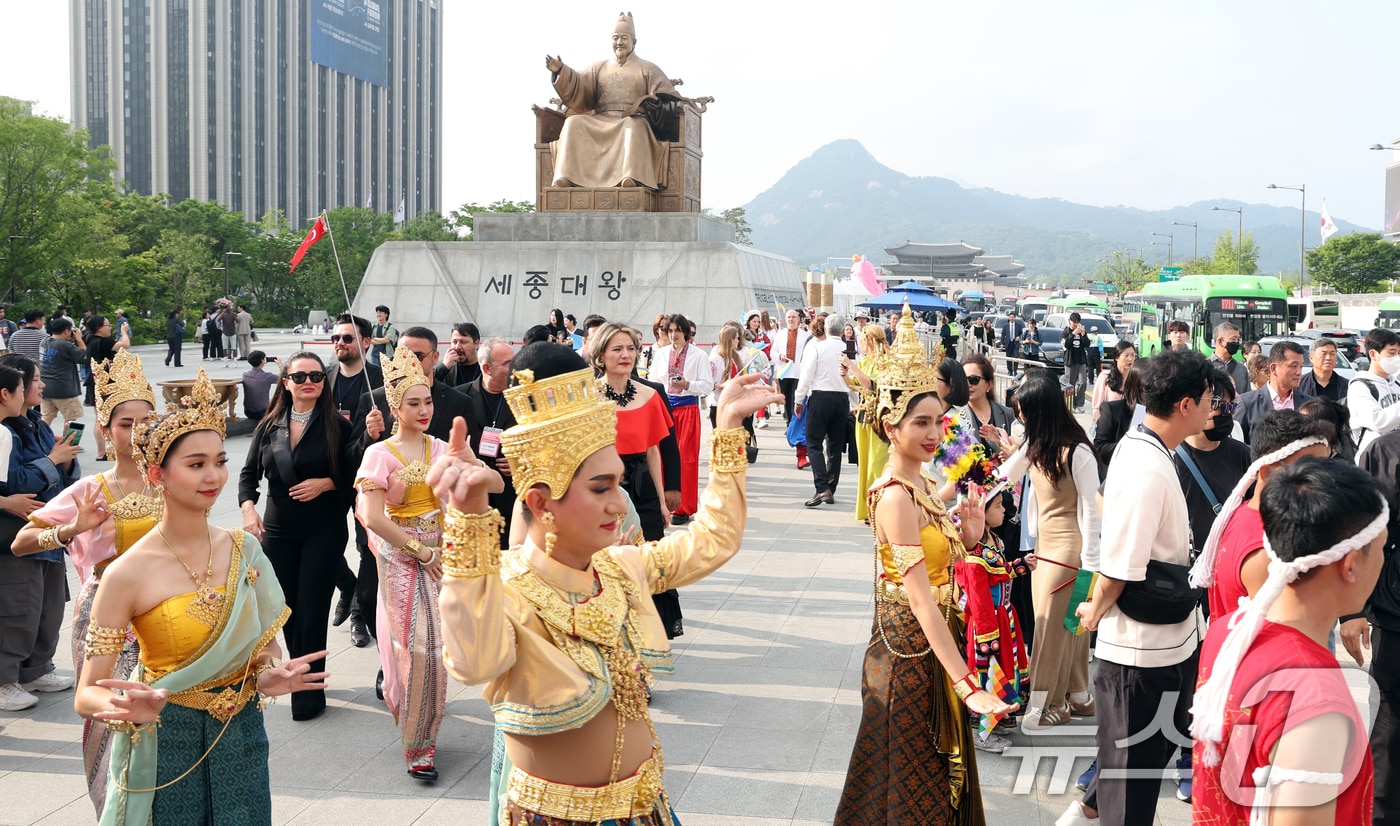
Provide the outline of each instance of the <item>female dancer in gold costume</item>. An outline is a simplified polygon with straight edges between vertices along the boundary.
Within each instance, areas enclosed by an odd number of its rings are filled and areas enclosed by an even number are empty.
[[[71,638],[76,678],[81,679],[90,614],[100,579],[107,566],[155,527],[161,516],[161,502],[144,476],[132,451],[132,428],[150,418],[156,404],[152,389],[143,372],[140,357],[122,348],[109,362],[93,362],[97,422],[115,457],[115,467],[106,472],[82,478],[28,517],[31,524],[21,529],[12,547],[17,556],[37,552],[51,545],[65,546],[83,584],[75,604]],[[90,796],[100,817],[105,800],[110,735],[100,722],[86,721],[82,737],[84,766]],[[126,680],[137,663],[139,651],[134,634],[128,631],[112,677]]]
[[[966,376],[956,362],[944,361],[940,347],[931,364],[915,332],[911,314],[906,304],[894,346],[878,370],[879,395],[874,407],[878,436],[890,443],[890,456],[883,475],[871,484],[869,511],[875,543],[875,615],[862,681],[863,715],[835,822],[844,826],[934,824],[982,826],[984,818],[967,709],[980,713],[1006,713],[1015,709],[979,689],[964,656],[952,567],[983,534],[985,515],[980,501],[973,495],[960,509],[958,525],[937,498],[937,484],[922,470],[945,436],[943,418],[949,408],[967,402]]]

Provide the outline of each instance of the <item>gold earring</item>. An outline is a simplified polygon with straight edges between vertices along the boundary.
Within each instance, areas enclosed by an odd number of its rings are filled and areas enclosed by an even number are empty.
[[[545,511],[540,518],[543,523],[547,526],[547,531],[545,535],[545,545],[544,549],[546,556],[551,557],[553,553],[555,544],[557,540],[557,535],[554,530],[555,524],[555,518],[553,513],[549,511]]]

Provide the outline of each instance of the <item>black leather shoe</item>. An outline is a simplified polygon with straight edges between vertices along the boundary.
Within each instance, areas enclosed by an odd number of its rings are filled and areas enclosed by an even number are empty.
[[[353,590],[342,590],[339,598],[336,604],[331,623],[333,627],[338,627],[344,623],[349,617],[351,613],[354,600],[354,594]]]
[[[834,498],[834,494],[831,492],[827,492],[822,495],[822,500],[825,504],[832,505],[836,504]]]
[[[804,503],[806,507],[817,507],[826,501],[825,497],[829,495],[825,493],[817,493],[809,500]]]
[[[359,617],[355,617],[351,623],[350,638],[353,645],[358,648],[363,648],[368,646],[371,642],[371,638],[366,624],[363,619]]]
[[[410,769],[408,773],[415,779],[427,781],[436,781],[438,778],[438,772],[433,766],[429,765]]]
[[[375,691],[376,695],[379,700],[384,700],[383,685],[384,677],[384,673],[382,669],[380,669],[377,675],[375,685]]]
[[[684,525],[691,521],[691,516],[684,514],[672,514],[671,519],[671,523],[673,526]]]

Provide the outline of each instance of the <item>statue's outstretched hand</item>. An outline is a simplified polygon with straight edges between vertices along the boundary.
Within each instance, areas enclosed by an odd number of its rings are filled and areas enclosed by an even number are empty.
[[[546,68],[552,73],[556,74],[560,72],[564,65],[560,57],[546,55]]]

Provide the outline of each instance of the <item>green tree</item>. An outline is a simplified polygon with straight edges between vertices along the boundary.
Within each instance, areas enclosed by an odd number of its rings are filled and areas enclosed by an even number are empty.
[[[19,291],[41,288],[44,279],[69,258],[72,249],[68,223],[78,202],[68,198],[108,186],[114,164],[105,149],[89,150],[86,133],[71,130],[62,120],[33,115],[31,102],[0,96],[0,255],[0,282],[12,298]]]
[[[448,242],[462,240],[455,228],[453,221],[434,211],[426,211],[405,222],[397,231],[398,240],[407,241]]]
[[[751,227],[746,219],[745,209],[741,207],[734,207],[722,211],[719,215],[719,219],[732,225],[735,231],[735,242],[742,245],[752,245],[751,234]]]
[[[1101,262],[1097,277],[1111,286],[1113,292],[1120,296],[1128,292],[1140,289],[1142,285],[1156,279],[1156,270],[1139,258],[1131,257],[1120,251]]]
[[[200,303],[223,288],[221,283],[216,287],[213,281],[213,268],[216,264],[213,254],[213,239],[200,235],[190,235],[173,230],[165,230],[161,234],[158,244],[151,251],[156,264],[156,271],[169,287],[161,296],[170,307],[184,307],[188,311],[193,303]],[[157,311],[168,311],[162,306],[157,306]]]
[[[532,213],[536,211],[534,202],[528,201],[511,201],[502,199],[485,206],[472,202],[450,212],[448,218],[449,224],[460,232],[465,231],[465,240],[471,240],[473,233],[473,215],[481,213]]]
[[[1381,235],[1373,233],[1354,233],[1345,235],[1335,235],[1318,247],[1307,251],[1306,261],[1311,279],[1316,283],[1331,286],[1344,293],[1370,292],[1377,289],[1382,283],[1396,278],[1400,268],[1400,247],[1385,241]]]
[[[1216,240],[1209,274],[1236,274],[1249,275],[1256,274],[1259,250],[1252,233],[1244,233],[1237,245],[1233,234],[1227,229],[1219,233]]]

